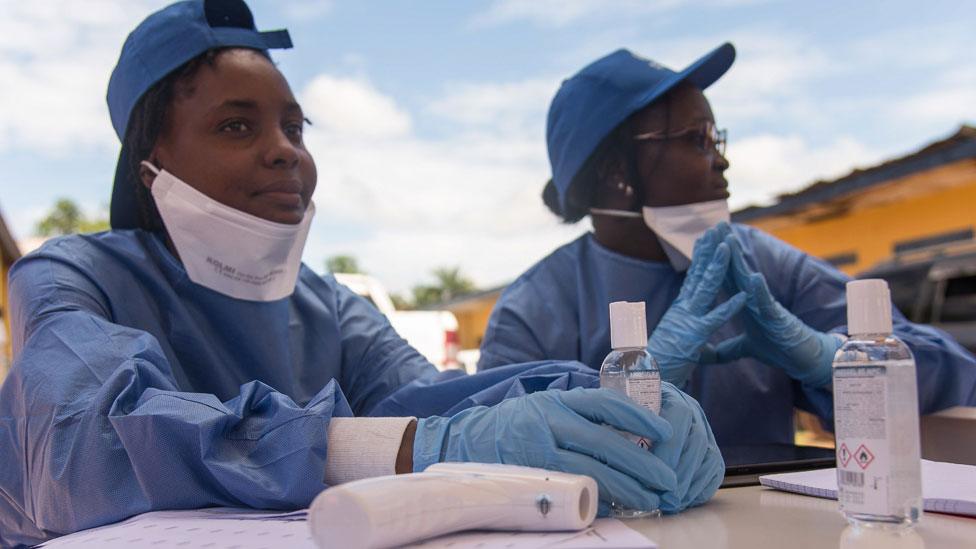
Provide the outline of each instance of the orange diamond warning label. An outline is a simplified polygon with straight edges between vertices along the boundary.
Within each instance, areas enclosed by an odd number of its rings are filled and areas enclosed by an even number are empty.
[[[862,470],[866,470],[875,457],[866,446],[862,444],[857,449],[854,454],[854,459]]]
[[[842,466],[845,467],[847,466],[851,459],[852,455],[850,451],[846,445],[847,444],[843,442],[839,450],[839,456]]]

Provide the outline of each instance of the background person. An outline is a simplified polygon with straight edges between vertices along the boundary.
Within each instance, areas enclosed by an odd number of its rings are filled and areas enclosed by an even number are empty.
[[[794,405],[832,422],[831,361],[846,332],[845,274],[755,228],[728,224],[725,132],[716,129],[714,116],[703,91],[729,69],[736,54],[731,44],[723,44],[679,73],[622,49],[595,61],[564,82],[549,107],[547,142],[553,177],[542,194],[549,209],[569,224],[591,215],[594,230],[557,249],[507,287],[493,310],[481,348],[480,371],[508,363],[547,359],[578,360],[597,370],[609,350],[608,303],[616,301],[646,301],[647,326],[653,330],[647,347],[662,368],[662,376],[700,400],[720,445],[792,443]],[[911,347],[917,361],[919,398],[922,414],[960,404],[976,404],[976,359],[938,328],[910,323],[896,309],[894,332]]]

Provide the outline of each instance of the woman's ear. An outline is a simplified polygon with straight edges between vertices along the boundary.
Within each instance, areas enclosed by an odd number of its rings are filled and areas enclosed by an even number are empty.
[[[152,186],[157,174],[148,168],[144,163],[140,163],[138,170],[139,179],[146,189],[151,190]],[[146,161],[161,169],[155,149],[154,149]]]
[[[598,195],[597,200],[601,203],[600,207],[625,210],[635,210],[636,192],[624,159],[620,154],[613,153],[605,156],[597,168],[598,188]]]

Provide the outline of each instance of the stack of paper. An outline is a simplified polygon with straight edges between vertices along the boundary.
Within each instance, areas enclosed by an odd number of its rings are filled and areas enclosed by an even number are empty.
[[[925,511],[956,514],[976,517],[976,466],[937,462],[922,460],[922,477],[923,507]],[[837,479],[836,468],[761,476],[759,480],[762,485],[790,492],[832,499],[837,499]]]
[[[82,547],[105,549],[119,549],[171,547],[205,547],[213,549],[269,549],[283,547],[294,549],[317,549],[306,522],[307,512],[303,510],[287,513],[269,513],[265,511],[223,508],[213,508],[190,511],[165,511],[146,513],[115,524],[80,532],[47,542],[41,547],[50,548]],[[591,549],[608,548],[653,549],[657,546],[642,535],[614,519],[598,519],[587,529],[577,532],[462,532],[428,540],[411,547],[427,549],[440,549],[475,546],[484,549],[524,549],[540,547],[555,549]]]

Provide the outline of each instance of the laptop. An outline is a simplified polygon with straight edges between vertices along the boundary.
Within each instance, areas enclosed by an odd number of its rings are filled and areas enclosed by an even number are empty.
[[[731,487],[757,485],[759,476],[768,474],[836,467],[834,449],[809,446],[801,446],[786,444],[766,444],[764,445],[735,445],[719,446],[726,464],[726,473],[721,488]]]

